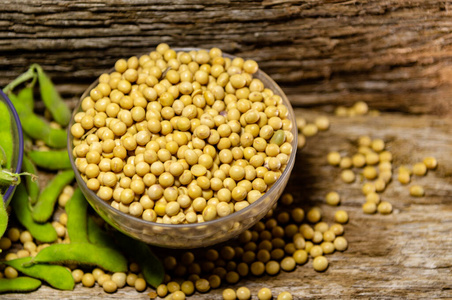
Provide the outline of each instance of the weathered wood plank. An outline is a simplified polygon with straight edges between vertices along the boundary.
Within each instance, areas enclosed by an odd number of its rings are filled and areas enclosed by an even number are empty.
[[[302,106],[321,106],[333,103],[347,105],[359,100],[367,101],[377,108],[385,110],[441,114],[452,111],[450,101],[452,65],[452,27],[448,3],[435,1],[285,1],[281,0],[271,1],[159,1],[151,4],[142,0],[120,1],[87,1],[3,0],[0,16],[0,67],[2,71],[0,86],[4,86],[33,63],[39,63],[56,79],[63,94],[69,98],[78,98],[86,86],[104,71],[110,68],[116,59],[145,53],[162,41],[174,47],[195,46],[208,48],[216,46],[228,52],[257,60],[265,71],[282,84],[294,104]]]

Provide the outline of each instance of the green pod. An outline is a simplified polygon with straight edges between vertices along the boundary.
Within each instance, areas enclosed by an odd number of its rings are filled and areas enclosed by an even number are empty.
[[[162,263],[153,253],[148,245],[140,241],[131,238],[119,232],[115,232],[115,237],[117,241],[120,246],[129,256],[134,258],[140,266],[144,278],[148,284],[155,288],[157,288],[163,281],[165,273],[164,268]]]
[[[60,129],[50,128],[50,130],[48,134],[44,140],[45,144],[49,146],[56,149],[66,148],[67,144],[67,134],[66,130]]]
[[[4,150],[2,146],[0,146],[0,169],[4,167],[6,167],[8,160],[7,155],[6,157],[6,152]]]
[[[19,258],[5,262],[5,264],[10,266],[14,268],[20,272],[28,276],[42,280],[46,282],[51,286],[57,289],[64,290],[73,290],[75,283],[72,274],[69,270],[62,266],[57,265],[35,264],[29,265],[29,264],[33,257],[22,257],[24,258]]]
[[[37,222],[43,223],[47,221],[52,215],[54,211],[54,207],[59,195],[65,186],[71,183],[75,176],[73,170],[66,170],[58,173],[41,192],[36,203],[32,209],[32,215],[33,219]]]
[[[43,140],[45,144],[53,148],[65,148],[67,144],[67,132],[62,129],[57,129],[50,127],[50,124],[40,117],[38,116],[28,107],[24,104],[30,101],[29,99],[22,99],[12,93],[9,93],[8,96],[13,104],[19,116],[23,130],[27,135],[33,139]],[[27,94],[23,95],[22,93],[23,97],[28,96]]]
[[[105,247],[115,248],[116,246],[112,237],[97,224],[92,217],[88,217],[88,238],[90,243],[100,246]]]
[[[4,152],[6,158],[6,162],[3,161],[4,159],[2,154],[2,163],[0,163],[0,168],[2,165],[6,166],[6,169],[10,169],[13,156],[13,141],[11,121],[11,117],[9,109],[5,102],[0,101],[0,146]]]
[[[77,188],[66,206],[66,210],[68,218],[66,227],[71,243],[88,243],[87,212],[88,204],[81,190]]]
[[[69,244],[54,244],[41,250],[31,261],[33,263],[48,263],[52,264],[75,263],[83,265],[88,265],[97,266],[107,271],[114,272],[126,272],[128,269],[128,264],[126,258],[118,251],[112,248],[102,247],[88,243],[71,243]]]
[[[46,243],[48,243],[56,241],[58,237],[56,231],[53,226],[49,223],[38,223],[33,220],[31,213],[30,205],[27,192],[25,186],[21,183],[16,189],[15,193],[12,199],[11,204],[14,213],[19,222],[25,227],[36,240]]]
[[[33,291],[37,289],[41,286],[41,281],[37,279],[29,277],[23,276],[19,277],[18,277],[11,279],[5,278],[1,278],[0,281],[0,293],[25,292],[29,292]]]
[[[7,213],[3,197],[0,193],[0,196],[0,234],[0,238],[2,237],[5,232],[7,228],[8,222],[8,213]]]
[[[33,112],[34,108],[34,98],[33,85],[28,85],[19,91],[17,95],[20,100],[21,98],[22,103],[24,107],[29,109],[29,111]]]
[[[36,167],[33,162],[29,159],[27,155],[24,155],[23,158],[22,167],[22,171],[30,174],[32,176],[25,176],[25,182],[28,195],[30,201],[33,205],[37,201],[40,191],[39,183],[37,181],[37,171]]]
[[[56,170],[69,169],[71,168],[71,164],[67,150],[60,150],[38,151],[33,150],[28,152],[28,155],[33,162],[37,166],[49,170]]]
[[[38,75],[38,79],[40,90],[41,98],[55,121],[64,127],[65,127],[69,124],[71,117],[71,112],[69,108],[63,100],[54,85],[50,78],[43,70],[39,65],[33,65],[36,69]]]

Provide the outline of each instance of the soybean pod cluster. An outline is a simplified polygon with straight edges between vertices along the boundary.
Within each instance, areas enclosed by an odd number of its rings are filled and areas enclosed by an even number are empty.
[[[23,125],[23,133],[25,142],[22,173],[17,175],[9,171],[13,144],[9,111],[3,109],[3,102],[0,103],[0,150],[7,149],[0,152],[0,188],[8,187],[12,184],[18,185],[11,201],[11,211],[7,212],[1,197],[0,226],[0,293],[15,292],[28,292],[38,289],[43,282],[57,289],[66,290],[73,290],[78,280],[71,270],[82,265],[85,271],[96,267],[100,270],[120,274],[112,277],[121,277],[129,269],[128,262],[113,238],[100,227],[88,219],[88,204],[81,191],[72,186],[75,175],[72,169],[67,151],[60,148],[66,147],[67,135],[64,127],[68,125],[71,115],[70,110],[60,96],[50,79],[40,66],[34,64],[26,71],[4,89],[17,111]],[[42,100],[48,112],[47,117],[34,113],[34,88],[38,81]],[[148,282],[141,280],[140,290],[146,288],[148,284],[158,285],[163,277],[163,267],[159,272],[147,272],[145,277]],[[146,246],[135,240],[137,246],[157,270],[160,262]],[[104,289],[108,292],[116,291],[121,280],[106,282]],[[7,230],[7,219],[13,220]],[[43,176],[40,186],[37,176]],[[143,263],[143,271],[150,267]],[[62,211],[67,204],[67,214]],[[123,237],[126,243],[130,243],[127,237]],[[8,218],[10,212],[13,218]]]
[[[258,64],[252,60],[225,57],[220,49],[181,51],[177,52],[164,43],[148,54],[117,60],[113,72],[102,74],[99,78],[98,83],[81,102],[80,110],[74,117],[74,122],[70,129],[73,139],[75,164],[88,188],[116,209],[147,221],[169,224],[199,223],[227,216],[248,206],[261,197],[279,178],[287,165],[292,149],[292,123],[288,117],[289,113],[280,96],[264,86],[261,80],[253,76],[258,70]]]

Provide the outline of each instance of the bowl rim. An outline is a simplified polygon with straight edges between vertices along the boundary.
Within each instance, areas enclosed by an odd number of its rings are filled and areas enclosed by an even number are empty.
[[[0,89],[0,95],[5,101],[14,119],[15,123],[17,127],[19,139],[17,165],[16,163],[15,173],[19,173],[21,171],[22,165],[24,148],[23,133],[21,124],[20,119],[16,110],[14,106],[6,94]],[[7,204],[12,197],[14,193],[16,186],[12,185],[8,187],[8,188],[3,196],[4,203]]]
[[[86,189],[89,193],[92,199],[95,199],[96,203],[103,207],[108,211],[146,226],[158,226],[163,228],[176,229],[180,229],[195,228],[201,226],[209,226],[222,223],[230,219],[240,219],[241,216],[245,217],[248,212],[264,201],[267,196],[279,186],[288,182],[284,178],[289,177],[295,164],[295,160],[297,151],[297,143],[298,135],[294,135],[291,145],[292,150],[285,168],[278,180],[263,194],[255,201],[246,207],[227,216],[199,223],[170,224],[147,221],[123,212],[111,206],[108,202],[101,199],[90,189]],[[89,91],[97,85],[99,79],[97,78],[83,93],[74,109],[73,114],[68,129],[68,142],[67,144],[70,161],[76,177],[78,178],[86,185],[85,181],[81,177],[81,175],[75,164],[75,160],[73,154],[73,138],[70,129],[74,122],[74,117],[80,110],[81,103],[85,97],[89,94]],[[287,108],[293,128],[296,128],[295,119],[295,114],[292,106],[286,95],[278,84],[267,74],[259,68],[257,72],[253,74],[253,78],[257,74],[275,86],[272,88],[273,92],[281,97],[284,104]],[[176,48],[170,48],[178,52],[183,52],[204,50],[208,49],[186,47]],[[235,58],[236,56],[222,52],[223,57]],[[114,67],[107,71],[110,72]]]

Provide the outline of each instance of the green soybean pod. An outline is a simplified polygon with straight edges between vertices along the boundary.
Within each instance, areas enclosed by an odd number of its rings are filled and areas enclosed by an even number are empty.
[[[128,263],[125,257],[118,251],[111,248],[103,247],[88,243],[76,243],[64,244],[53,244],[43,249],[32,259],[31,263],[42,263],[59,264],[75,262],[84,265],[88,265],[97,266],[107,271],[114,272],[126,272],[128,269]]]
[[[100,246],[105,247],[115,248],[116,246],[112,237],[97,224],[92,217],[88,217],[88,238],[90,243]]]
[[[71,198],[66,206],[66,210],[68,218],[66,227],[71,243],[88,243],[87,224],[87,208],[88,204],[82,192],[79,188],[76,188]]]
[[[31,210],[27,192],[25,187],[23,183],[18,185],[11,201],[11,205],[14,213],[19,222],[27,229],[36,240],[46,243],[48,243],[56,241],[58,237],[56,231],[53,226],[49,223],[38,223],[34,221],[31,214]]]
[[[21,100],[25,107],[26,107],[31,111],[33,111],[34,107],[34,94],[33,90],[34,84],[30,84],[32,85],[28,85],[21,89],[17,94],[19,99],[21,99]]]
[[[33,150],[28,152],[28,155],[33,162],[37,166],[49,170],[56,170],[69,169],[71,168],[71,164],[67,150],[59,150],[39,151]]]
[[[27,155],[24,155],[23,158],[22,167],[22,171],[31,174],[31,176],[25,176],[25,182],[28,195],[29,199],[32,204],[35,204],[38,198],[40,191],[39,183],[37,181],[37,171],[36,167],[33,162],[29,159]]]
[[[54,207],[58,197],[64,187],[72,182],[75,176],[72,169],[59,172],[49,183],[41,192],[36,203],[32,209],[32,215],[33,219],[37,222],[43,223],[47,221],[52,215],[54,211]]]
[[[163,281],[165,273],[164,268],[162,263],[153,253],[148,245],[140,241],[133,239],[118,232],[115,232],[115,237],[118,243],[122,248],[129,256],[134,258],[140,266],[144,278],[148,284],[155,288],[157,288]]]
[[[57,129],[50,127],[50,124],[40,117],[35,114],[30,108],[25,105],[29,100],[19,98],[18,96],[13,93],[9,93],[8,96],[15,108],[19,116],[23,130],[27,135],[33,139],[43,140],[45,144],[53,148],[65,148],[67,144],[67,132],[62,129]]]
[[[29,277],[23,276],[19,277],[18,277],[11,279],[5,278],[1,278],[0,281],[0,293],[23,292],[29,292],[33,291],[37,289],[41,286],[41,281],[37,279]]]
[[[50,128],[48,135],[45,137],[44,142],[49,146],[53,148],[59,149],[64,148],[67,146],[67,134],[66,130],[60,129]]]
[[[5,102],[0,101],[0,140],[0,146],[3,150],[6,156],[6,160],[5,165],[7,169],[10,169],[13,155],[13,140],[11,122],[11,117],[9,109]]]
[[[43,70],[38,64],[33,65],[36,69],[38,75],[38,79],[40,90],[41,97],[46,107],[50,112],[54,120],[58,123],[64,127],[68,125],[71,118],[71,112],[69,108],[63,100],[54,85],[50,78]]]
[[[51,286],[57,289],[64,290],[73,290],[75,283],[72,274],[69,270],[62,266],[57,265],[39,264],[34,264],[26,266],[25,265],[29,264],[33,257],[22,257],[24,258],[19,258],[5,262],[5,264],[10,266],[14,268],[18,271],[28,276],[42,280],[46,282]]]
[[[8,160],[5,152],[2,146],[0,146],[0,169],[5,166],[6,166]]]
[[[0,237],[2,237],[7,228],[8,222],[8,213],[7,213],[3,197],[0,193],[0,232]]]

